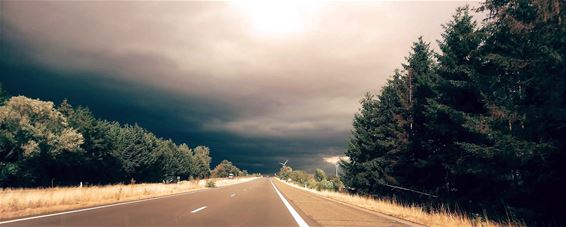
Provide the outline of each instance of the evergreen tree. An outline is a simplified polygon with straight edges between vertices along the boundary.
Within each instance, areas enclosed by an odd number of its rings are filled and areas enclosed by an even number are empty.
[[[343,176],[344,182],[347,186],[354,188],[363,193],[375,193],[385,184],[399,185],[406,179],[407,163],[411,155],[407,150],[409,121],[407,120],[409,115],[409,106],[407,94],[407,78],[402,75],[400,71],[396,71],[392,79],[384,86],[380,95],[376,97],[368,93],[361,101],[362,107],[355,117],[353,134],[349,143],[349,148],[346,155],[350,158],[350,162],[340,162],[345,172]]]
[[[410,126],[410,106],[408,94],[409,87],[407,81],[408,78],[397,69],[394,75],[383,88],[379,96],[378,111],[378,120],[379,128],[376,130],[379,148],[374,155],[374,163],[378,163],[384,171],[377,177],[381,179],[375,182],[380,182],[399,186],[407,185],[409,178],[406,173],[408,171],[407,167],[412,165],[411,161],[414,154],[408,151]]]
[[[430,49],[429,44],[423,41],[422,37],[419,37],[417,41],[413,43],[409,55],[406,59],[407,63],[402,65],[407,73],[409,108],[409,113],[408,117],[409,123],[408,133],[409,139],[409,148],[411,155],[407,161],[414,163],[408,171],[408,178],[413,178],[406,183],[412,183],[406,186],[423,190],[429,190],[434,187],[437,169],[436,163],[431,162],[430,157],[434,151],[432,145],[429,140],[434,136],[428,133],[427,122],[427,108],[430,99],[434,98],[436,95],[433,89],[434,85],[437,81],[434,69],[433,53]]]
[[[63,115],[67,117],[70,126],[74,128],[84,136],[84,143],[80,146],[84,152],[83,157],[74,164],[76,170],[71,174],[77,176],[72,182],[84,181],[93,184],[112,183],[121,182],[123,174],[119,162],[110,152],[115,141],[110,135],[109,132],[111,125],[110,123],[95,118],[88,108],[83,107],[73,108],[66,99],[60,104],[58,109]]]
[[[366,93],[364,97],[360,100],[361,106],[359,112],[354,116],[352,135],[349,141],[346,153],[350,160],[347,162],[341,162],[341,166],[344,171],[343,177],[345,184],[362,192],[369,193],[373,179],[369,178],[367,174],[369,173],[363,166],[366,162],[370,160],[370,155],[375,149],[377,145],[374,132],[379,126],[376,119],[377,115],[378,101],[375,96],[370,93]]]
[[[113,132],[113,136],[116,140],[112,150],[112,155],[119,160],[127,178],[125,181],[132,179],[138,182],[159,182],[163,176],[159,163],[160,155],[157,151],[158,145],[158,140],[155,136],[136,124],[137,125],[126,125]]]
[[[444,32],[438,44],[442,53],[437,55],[438,63],[436,70],[437,80],[433,87],[435,94],[434,98],[428,100],[426,115],[427,119],[426,126],[429,137],[428,141],[430,150],[432,154],[428,161],[434,164],[437,170],[434,174],[436,178],[431,182],[434,192],[456,197],[448,194],[458,193],[462,195],[473,183],[467,171],[470,167],[460,168],[470,163],[465,162],[465,154],[459,143],[467,141],[472,142],[478,137],[464,126],[465,116],[481,114],[485,112],[481,96],[477,85],[473,79],[476,74],[477,56],[478,47],[482,39],[482,34],[477,31],[476,23],[470,15],[468,7],[462,7],[457,9],[455,14],[450,22],[443,26]]]
[[[566,67],[564,59],[566,51],[565,46],[565,5],[556,0],[542,1],[531,1],[489,0],[483,5],[483,9],[488,11],[490,15],[483,30],[487,36],[481,48],[481,64],[478,68],[479,73],[476,79],[487,110],[486,115],[470,117],[467,126],[482,136],[484,141],[469,143],[462,143],[463,147],[477,159],[479,164],[488,160],[497,167],[485,166],[480,179],[497,187],[499,191],[486,193],[488,198],[497,198],[510,210],[522,216],[531,216],[534,210],[538,217],[561,216],[557,211],[566,198],[561,192],[565,189],[556,185],[564,185],[565,166],[559,163],[566,161],[564,136],[566,131]],[[541,195],[535,198],[531,194]]]
[[[451,21],[446,24],[439,45],[441,53],[437,55],[438,65],[434,63],[429,46],[421,38],[414,43],[402,72],[397,71],[394,77],[385,85],[377,98],[367,94],[362,100],[362,107],[354,118],[354,126],[346,154],[352,161],[341,163],[345,171],[343,178],[346,185],[364,193],[380,192],[379,185],[392,184],[438,194],[443,201],[468,203],[466,207],[503,217],[517,215],[524,218],[555,223],[566,223],[559,213],[566,197],[562,192],[565,184],[566,168],[563,164],[566,160],[566,64],[566,25],[566,5],[557,0],[487,0],[480,9],[488,12],[489,17],[479,29],[466,7],[458,9]]]

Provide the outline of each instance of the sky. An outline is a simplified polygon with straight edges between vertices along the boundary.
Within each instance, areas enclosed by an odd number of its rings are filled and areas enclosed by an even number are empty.
[[[359,100],[366,91],[378,92],[396,68],[400,68],[413,42],[421,35],[436,49],[436,40],[441,39],[442,25],[448,22],[457,7],[467,4],[477,6],[477,2],[456,1],[374,2],[237,1],[233,2],[29,2],[1,1],[0,7],[0,82],[11,95],[23,95],[59,103],[66,97],[72,105],[88,106],[97,117],[131,124],[136,123],[162,137],[192,146],[203,145],[210,147],[214,165],[225,159],[250,172],[273,173],[280,167],[279,162],[289,160],[290,167],[311,171],[317,167],[334,173],[334,161],[345,153],[354,115],[359,107]]]

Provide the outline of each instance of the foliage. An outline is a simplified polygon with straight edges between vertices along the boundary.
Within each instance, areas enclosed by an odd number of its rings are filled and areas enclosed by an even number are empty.
[[[57,109],[53,103],[18,96],[8,99],[0,109],[0,187],[42,186],[61,185],[75,185],[81,182],[88,182],[92,184],[100,184],[134,182],[159,182],[166,177],[203,178],[210,176],[210,152],[207,147],[199,146],[193,150],[185,144],[177,145],[172,141],[160,138],[138,125],[124,125],[95,118],[87,108],[82,107],[74,108],[65,99]]]
[[[202,179],[202,178],[206,178],[210,176],[210,164],[211,160],[210,155],[210,151],[208,147],[204,146],[197,146],[194,150],[194,161],[195,163],[194,168],[195,166],[194,171],[195,177]]]
[[[321,169],[316,169],[314,175],[315,180],[319,181],[319,182],[326,179],[326,175],[325,172]]]
[[[47,182],[51,179],[61,175],[63,171],[60,167],[70,161],[81,152],[80,146],[85,142],[83,136],[74,129],[68,126],[67,119],[60,112],[56,110],[52,102],[45,102],[20,96],[16,96],[8,100],[4,106],[0,107],[0,143],[1,171],[0,180],[5,184],[18,184],[22,182]]]
[[[344,185],[339,177],[333,176],[329,176],[327,177],[323,170],[319,169],[315,170],[314,174],[310,174],[304,171],[300,170],[292,170],[292,167],[286,166],[281,168],[281,170],[278,175],[280,176],[282,180],[290,179],[294,183],[300,186],[318,190],[335,191],[339,191],[343,189]],[[285,177],[281,177],[282,175]]]
[[[439,196],[439,200],[451,202],[475,212],[485,212],[502,218],[515,216],[536,221],[552,220],[553,224],[565,222],[559,211],[566,198],[563,194],[566,172],[563,164],[566,160],[566,64],[566,26],[564,26],[566,5],[557,0],[487,0],[479,10],[487,13],[488,17],[480,27],[472,17],[468,7],[458,8],[450,21],[443,26],[442,39],[437,42],[441,53],[434,53],[421,36],[413,45],[402,70],[397,70],[377,96],[368,93],[362,98],[360,111],[354,116],[352,135],[345,153],[350,158],[350,162],[340,162],[344,172],[342,178],[347,186],[365,194],[388,193],[401,187]],[[396,198],[417,201],[420,194],[408,196],[397,193]]]
[[[295,171],[290,172],[288,176],[292,181],[302,186],[303,186],[309,182],[309,180],[314,180],[313,176],[311,175],[310,175],[304,171],[299,170],[295,170]]]
[[[344,187],[344,185],[342,181],[341,181],[339,177],[335,176],[330,176],[329,175],[328,180],[332,185],[332,190],[335,191],[342,191]]]
[[[284,180],[289,179],[289,177],[292,171],[293,171],[291,167],[287,166],[282,166],[280,169],[280,170],[277,175],[280,179]]]
[[[318,182],[313,178],[309,179],[308,180],[306,183],[307,188],[314,189],[316,189],[318,184]],[[305,185],[300,185],[303,186]]]
[[[208,180],[206,183],[206,187],[211,188],[215,188],[216,186],[216,181],[214,180]]]
[[[325,179],[323,179],[319,182],[318,183],[316,188],[318,191],[322,191],[324,190],[328,191],[329,190],[333,190],[334,188],[333,183]]]
[[[216,178],[222,178],[227,177],[231,174],[233,174],[233,176],[241,176],[242,172],[238,167],[234,166],[231,162],[227,160],[224,160],[216,166],[212,172],[212,176]]]

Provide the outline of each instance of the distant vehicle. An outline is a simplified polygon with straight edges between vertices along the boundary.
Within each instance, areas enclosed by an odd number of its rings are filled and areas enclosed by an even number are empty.
[[[168,176],[164,178],[163,181],[164,184],[171,184],[178,183],[179,181],[179,177],[172,176]]]
[[[228,177],[230,179],[232,179],[234,176],[234,174],[230,173]]]

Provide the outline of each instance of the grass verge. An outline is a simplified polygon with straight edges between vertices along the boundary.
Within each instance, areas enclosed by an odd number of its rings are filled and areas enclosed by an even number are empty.
[[[117,185],[78,187],[63,187],[47,188],[25,189],[0,189],[0,220],[3,220],[27,216],[61,211],[106,204],[136,200],[161,196],[192,191],[205,188],[208,181],[214,181],[217,186],[223,186],[252,180],[256,177],[248,178],[222,179],[217,179],[194,181],[182,181],[177,184],[167,184],[155,183],[149,184]]]
[[[408,206],[397,203],[395,201],[382,199],[375,199],[370,197],[330,191],[318,191],[302,187],[292,183],[280,181],[294,187],[308,191],[333,200],[362,208],[383,214],[402,219],[412,222],[428,226],[480,226],[484,227],[513,226],[526,226],[526,224],[520,221],[514,220],[509,220],[503,223],[490,220],[486,217],[471,218],[461,212],[445,210],[430,212],[425,211],[422,206],[412,205]]]

